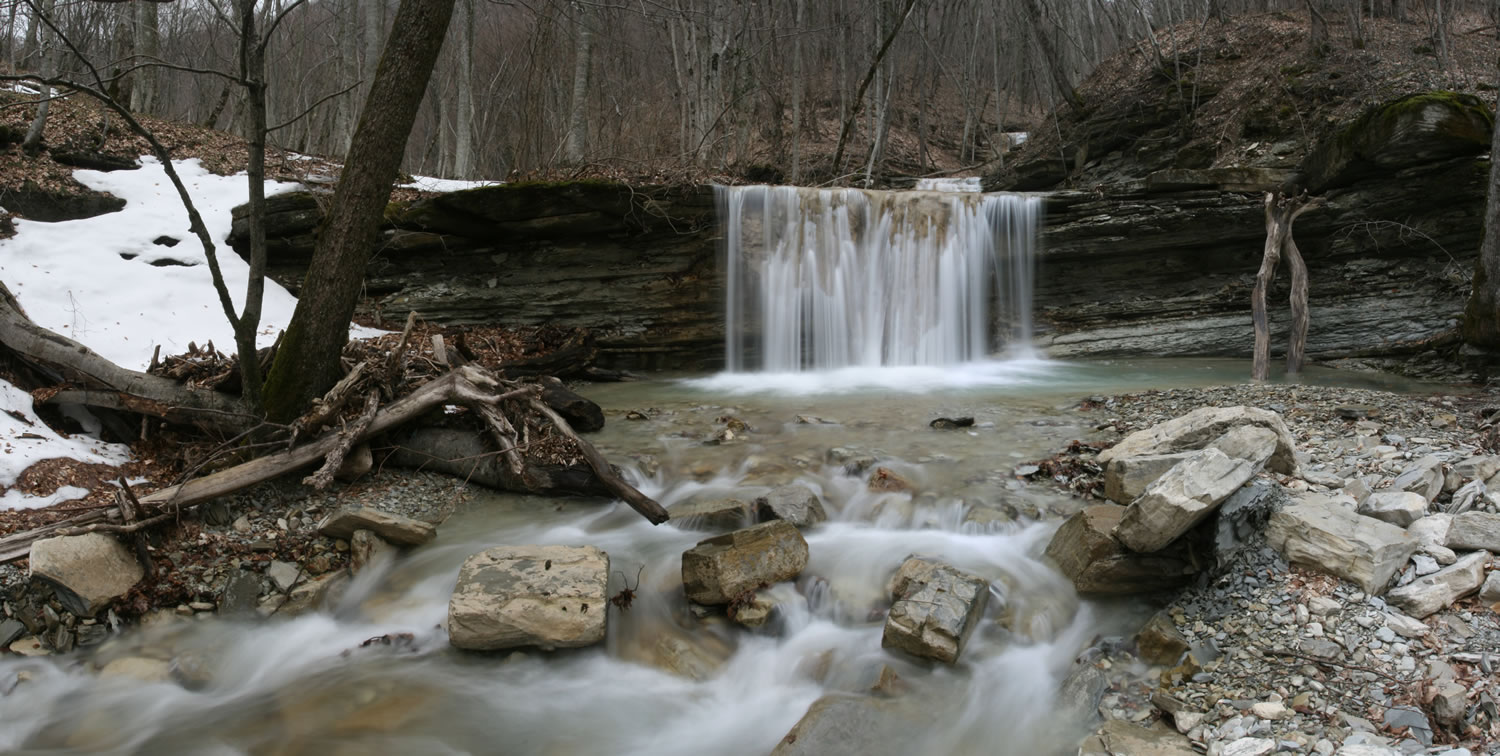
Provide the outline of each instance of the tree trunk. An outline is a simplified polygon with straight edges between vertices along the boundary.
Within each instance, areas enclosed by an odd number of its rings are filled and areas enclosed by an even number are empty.
[[[793,39],[791,126],[791,141],[790,180],[793,185],[798,183],[800,176],[803,98],[806,87],[803,74],[803,43],[801,31],[804,25],[806,0],[795,0],[795,27],[799,32]]]
[[[575,52],[567,138],[565,144],[565,159],[569,164],[578,165],[583,163],[588,134],[587,103],[592,53],[593,35],[591,27],[592,20],[581,3],[573,2],[577,34],[577,44]]]
[[[246,81],[247,127],[244,135],[247,144],[248,222],[250,257],[246,297],[238,320],[233,322],[241,379],[241,395],[249,412],[259,412],[262,380],[260,362],[257,358],[256,340],[262,309],[267,254],[265,224],[265,156],[267,132],[267,111],[264,56],[256,25],[256,0],[240,0],[240,57],[241,77]]]
[[[339,359],[363,282],[365,267],[378,235],[379,227],[412,125],[425,92],[453,11],[454,0],[402,0],[351,145],[328,215],[323,224],[294,314],[267,380],[264,395],[265,408],[270,418],[282,420],[294,419],[313,398],[320,396],[340,378]]]
[[[453,178],[468,179],[473,169],[473,154],[474,88],[473,78],[474,64],[473,52],[475,23],[473,0],[458,0],[456,7],[457,15],[457,43],[456,54],[458,66],[454,147]]]
[[[36,113],[29,127],[22,145],[23,151],[29,154],[37,154],[40,150],[50,106],[50,99],[54,92],[53,86],[39,85],[40,99]],[[43,77],[51,77],[56,75],[61,57],[60,45],[52,41],[53,34],[49,30],[43,29],[38,36],[40,72]],[[43,0],[40,6],[40,14],[52,15],[56,0]]]
[[[134,45],[136,54],[146,59],[154,59],[160,56],[160,32],[158,2],[137,2],[134,9],[135,15],[135,38]],[[150,112],[155,106],[157,69],[148,67],[136,72],[130,94],[130,110],[139,113]]]
[[[1031,22],[1037,43],[1044,59],[1039,63],[1046,67],[1048,75],[1058,93],[1062,96],[1063,100],[1076,110],[1083,111],[1084,103],[1068,77],[1064,59],[1051,37],[1048,30],[1043,25],[1045,17],[1037,0],[1023,0],[1024,10]]]
[[[850,110],[844,121],[834,156],[832,168],[835,174],[842,170],[841,165],[846,144],[862,106],[864,95],[905,21],[918,0],[907,0],[906,4],[876,53],[870,66],[855,93]]]
[[[1269,348],[1270,336],[1266,297],[1281,258],[1286,257],[1291,271],[1290,305],[1292,314],[1290,331],[1288,335],[1287,372],[1293,374],[1300,372],[1304,357],[1309,321],[1307,268],[1293,239],[1293,225],[1296,218],[1313,206],[1303,198],[1268,193],[1264,196],[1267,234],[1261,266],[1252,295],[1252,317],[1255,333],[1252,378],[1258,381],[1265,380],[1269,373]]]
[[[1465,310],[1462,330],[1465,343],[1489,349],[1500,349],[1500,127],[1492,130],[1492,144],[1488,195],[1486,204],[1484,234],[1481,244],[1479,260],[1473,277],[1471,295]]]

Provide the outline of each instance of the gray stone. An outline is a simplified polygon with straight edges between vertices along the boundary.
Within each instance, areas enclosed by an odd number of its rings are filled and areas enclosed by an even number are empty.
[[[694,498],[674,505],[669,510],[670,518],[669,523],[678,528],[690,530],[720,532],[744,528],[756,523],[752,506],[740,499],[726,498]]]
[[[271,579],[279,591],[286,593],[292,588],[303,575],[303,570],[299,565],[283,561],[272,561],[266,571],[267,577]]]
[[[263,585],[261,577],[257,573],[241,570],[226,582],[218,603],[219,612],[227,616],[253,612],[258,604]]]
[[[1500,456],[1487,455],[1470,457],[1453,465],[1453,471],[1467,481],[1479,480],[1486,481],[1500,472]]]
[[[930,722],[930,715],[905,703],[908,697],[880,698],[842,694],[830,694],[817,699],[771,752],[773,756],[825,756],[830,754],[891,753],[919,753],[923,730]]]
[[[1187,738],[1160,722],[1151,727],[1145,727],[1120,720],[1112,720],[1103,725],[1097,735],[1103,745],[1103,752],[1112,756],[1197,756]]]
[[[1186,584],[1198,570],[1185,551],[1173,548],[1156,554],[1143,554],[1130,551],[1111,535],[1127,508],[1116,505],[1097,505],[1086,508],[1070,517],[1055,533],[1046,550],[1046,556],[1052,559],[1081,595],[1121,595],[1169,590]]]
[[[1461,551],[1466,550],[1484,550],[1494,552],[1500,551],[1500,514],[1471,511],[1454,516],[1444,544],[1448,548]]]
[[[1148,553],[1158,551],[1207,517],[1216,506],[1236,491],[1255,474],[1258,466],[1252,461],[1230,457],[1217,449],[1210,448],[1196,452],[1192,458],[1181,462],[1163,475],[1127,508],[1114,536],[1134,551]]]
[[[1411,639],[1421,638],[1432,631],[1425,623],[1401,613],[1387,612],[1385,616],[1386,626],[1400,636]]]
[[[470,650],[492,650],[532,646],[547,649],[581,647],[600,642],[605,638],[608,614],[609,556],[595,547],[545,546],[500,546],[472,555],[461,567],[456,587],[449,601],[447,626],[453,646]]]
[[[1411,463],[1396,478],[1388,490],[1397,491],[1407,491],[1419,494],[1430,502],[1442,493],[1444,478],[1441,460],[1434,456],[1427,455]]]
[[[1383,723],[1385,727],[1393,729],[1407,728],[1410,735],[1422,742],[1423,745],[1431,745],[1433,738],[1432,726],[1421,710],[1410,706],[1394,706],[1387,709],[1383,718]]]
[[[1128,505],[1141,495],[1146,488],[1178,463],[1192,456],[1193,452],[1170,453],[1114,458],[1104,467],[1105,498],[1123,505]]]
[[[1449,529],[1453,520],[1453,515],[1445,513],[1436,513],[1416,520],[1407,527],[1407,531],[1423,545],[1445,546]]]
[[[1467,688],[1451,680],[1437,683],[1434,687],[1431,705],[1434,716],[1440,723],[1452,727],[1462,720],[1466,712],[1467,704]]]
[[[1370,494],[1358,508],[1358,513],[1404,528],[1426,515],[1428,500],[1415,493],[1400,491],[1383,491]]]
[[[1258,469],[1264,466],[1271,456],[1276,452],[1279,438],[1276,432],[1268,428],[1252,425],[1241,425],[1231,429],[1209,444],[1206,448],[1217,449],[1231,458],[1249,461]]]
[[[906,579],[898,581],[900,590],[888,614],[882,638],[882,647],[897,649],[917,657],[930,658],[950,664],[956,662],[987,604],[989,596],[989,581],[949,566],[912,556],[905,563],[926,562],[920,570],[897,570],[909,573]]]
[[[1270,470],[1290,475],[1300,474],[1295,455],[1295,442],[1280,415],[1264,409],[1238,406],[1234,407],[1208,407],[1197,409],[1182,416],[1131,434],[1114,446],[1100,453],[1097,460],[1104,465],[1119,458],[1197,450],[1205,448],[1229,431],[1246,424],[1271,429],[1277,436],[1276,446],[1266,465]]]
[[[1435,573],[1418,578],[1410,583],[1392,590],[1386,596],[1387,603],[1418,619],[1423,618],[1451,605],[1455,601],[1478,590],[1484,581],[1485,565],[1491,556],[1488,552],[1480,551],[1468,554],[1453,564]]]
[[[1356,477],[1348,482],[1343,488],[1343,492],[1355,500],[1356,504],[1362,504],[1366,498],[1374,492],[1371,485],[1362,478]]]
[[[1057,699],[1057,706],[1060,716],[1060,721],[1069,722],[1091,723],[1099,717],[1098,707],[1109,681],[1103,670],[1091,664],[1083,663],[1074,666],[1059,688]]]
[[[768,522],[705,540],[683,554],[682,573],[684,588],[688,599],[700,604],[715,605],[728,604],[750,591],[794,577],[805,568],[808,558],[807,543],[795,526],[781,519]]]
[[[436,528],[429,523],[367,507],[340,510],[325,517],[317,526],[318,532],[327,537],[348,540],[356,530],[371,530],[389,543],[406,546],[419,546],[432,541],[436,534]]]
[[[1270,739],[1249,737],[1243,737],[1226,744],[1219,756],[1264,756],[1277,750],[1276,741]]]
[[[1481,480],[1472,480],[1457,489],[1452,495],[1447,511],[1456,514],[1467,512],[1484,503],[1488,490],[1485,482]]]
[[[356,575],[371,565],[394,559],[399,549],[372,531],[364,529],[358,529],[353,532],[348,540],[350,545],[350,571]]]
[[[1489,573],[1479,592],[1478,597],[1481,602],[1492,607],[1500,603],[1500,568]]]
[[[129,591],[144,575],[144,570],[127,548],[113,537],[102,533],[88,533],[83,535],[48,538],[33,543],[30,552],[30,574],[52,585],[65,608],[79,617],[91,617],[111,601]]]
[[[1417,549],[1419,543],[1405,531],[1393,525],[1359,515],[1329,502],[1303,496],[1271,516],[1267,532],[1267,542],[1290,561],[1325,571],[1356,583],[1366,592],[1380,592]]]
[[[24,624],[14,618],[10,618],[0,622],[0,647],[5,647],[26,633],[26,628]]]
[[[1219,506],[1214,515],[1214,530],[1213,553],[1215,563],[1220,567],[1230,564],[1238,554],[1248,547],[1259,547],[1262,540],[1259,536],[1264,530],[1271,514],[1285,504],[1288,498],[1285,489],[1271,480],[1255,479],[1235,492]]]
[[[806,486],[798,484],[792,484],[775,488],[764,496],[757,498],[753,504],[757,518],[762,521],[777,519],[786,521],[800,528],[810,526],[827,520],[828,516],[817,494]]]

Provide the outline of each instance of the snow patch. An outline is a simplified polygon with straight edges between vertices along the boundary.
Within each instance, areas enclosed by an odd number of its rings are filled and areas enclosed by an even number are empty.
[[[419,176],[413,176],[414,180],[410,183],[397,185],[401,188],[415,189],[428,192],[445,193],[483,187],[500,185],[504,182],[483,180],[468,181]]]
[[[24,470],[38,462],[50,459],[69,458],[84,462],[118,466],[129,460],[130,450],[126,445],[105,443],[96,438],[85,436],[63,437],[36,416],[30,394],[8,382],[0,379],[0,434],[0,487],[8,488],[14,485]],[[75,487],[62,487],[51,495],[35,496],[11,489],[0,496],[0,509],[33,509],[83,497],[88,491]]]

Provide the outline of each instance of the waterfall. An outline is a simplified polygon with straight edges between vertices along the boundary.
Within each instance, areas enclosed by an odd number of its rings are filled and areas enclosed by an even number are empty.
[[[1031,292],[1041,199],[1029,196],[948,191],[878,191],[767,186],[717,187],[718,212],[723,232],[722,261],[726,275],[726,366],[729,371],[795,372],[853,367],[947,365],[984,359],[1002,342],[1013,352],[1025,353],[1031,338]],[[992,324],[1001,338],[992,340]]]

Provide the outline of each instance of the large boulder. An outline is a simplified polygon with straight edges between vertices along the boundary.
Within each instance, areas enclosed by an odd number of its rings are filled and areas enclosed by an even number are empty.
[[[986,580],[937,561],[920,557],[909,557],[898,571],[895,582],[897,590],[884,627],[882,646],[903,651],[914,656],[934,659],[949,664],[956,662],[979,619],[983,614],[989,598],[989,584]]]
[[[1402,168],[1429,164],[1456,157],[1482,154],[1489,148],[1493,123],[1488,107],[1477,97],[1445,91],[1437,91],[1404,97],[1372,108],[1349,126],[1324,139],[1307,158],[1303,167],[1307,189],[1317,194],[1377,174],[1388,175]]]
[[[1399,527],[1355,513],[1323,497],[1304,496],[1272,515],[1267,530],[1267,542],[1289,561],[1324,571],[1351,581],[1369,593],[1379,593],[1419,547],[1418,540]]]
[[[1299,471],[1295,455],[1295,442],[1280,415],[1271,411],[1252,407],[1236,406],[1232,407],[1207,407],[1198,409],[1179,417],[1131,434],[1111,448],[1099,453],[1098,462],[1105,464],[1120,458],[1198,450],[1208,446],[1229,431],[1241,426],[1250,425],[1267,428],[1276,434],[1275,449],[1265,465],[1272,471],[1295,476]]]
[[[1141,495],[1150,485],[1178,463],[1191,456],[1193,452],[1179,452],[1168,454],[1153,454],[1129,457],[1118,457],[1110,460],[1104,470],[1105,498],[1123,505],[1128,505]]]
[[[1478,551],[1466,555],[1451,565],[1431,574],[1419,578],[1406,585],[1392,590],[1385,596],[1387,603],[1418,619],[1423,618],[1451,605],[1457,600],[1479,590],[1485,581],[1485,566],[1490,558],[1490,552]]]
[[[1470,511],[1453,516],[1450,526],[1447,531],[1445,544],[1449,549],[1462,550],[1485,550],[1493,553],[1500,552],[1500,514]]]
[[[144,569],[126,547],[113,537],[102,533],[88,533],[82,535],[57,537],[40,540],[32,545],[29,559],[31,576],[42,579],[53,586],[59,599],[67,610],[80,617],[92,617],[111,601],[125,594],[144,576]]]
[[[754,501],[756,516],[761,520],[784,520],[798,527],[807,527],[827,520],[828,516],[817,493],[804,485],[791,484],[776,488]]]
[[[1134,551],[1148,553],[1160,550],[1211,514],[1214,508],[1250,480],[1259,468],[1250,460],[1233,458],[1214,448],[1205,448],[1179,463],[1149,486],[1144,493],[1127,508],[1115,533],[1116,538]],[[1274,433],[1261,429],[1256,429],[1268,436],[1274,445]]]
[[[705,540],[683,554],[681,569],[685,592],[689,600],[702,604],[715,605],[728,604],[763,586],[786,580],[796,576],[805,568],[808,560],[808,544],[795,526],[783,520],[775,520]]]
[[[414,546],[426,544],[435,538],[436,528],[429,523],[367,507],[362,507],[355,509],[342,509],[327,516],[316,526],[320,534],[332,538],[349,540],[357,530],[368,530],[391,544]]]
[[[1081,595],[1116,595],[1155,592],[1182,587],[1198,570],[1186,553],[1174,547],[1160,553],[1148,554],[1130,551],[1112,535],[1124,515],[1126,507],[1115,505],[1094,505],[1074,514],[1057,530],[1045,551]]]
[[[604,640],[609,607],[607,595],[609,556],[595,547],[543,546],[500,546],[475,554],[463,564],[449,604],[447,625],[451,642],[455,647],[471,650],[491,650],[531,646],[547,649],[587,646]]]

